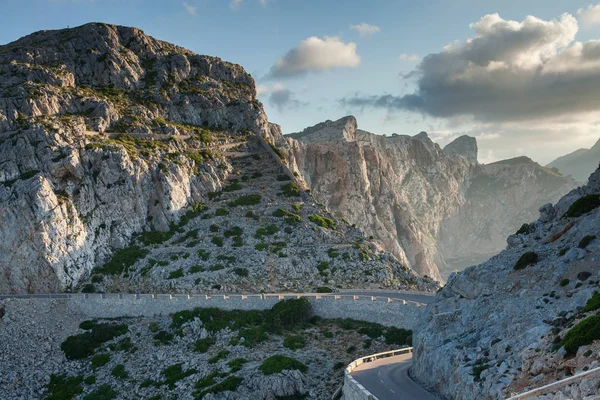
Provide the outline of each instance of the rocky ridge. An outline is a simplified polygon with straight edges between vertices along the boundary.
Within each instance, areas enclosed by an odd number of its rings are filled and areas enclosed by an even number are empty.
[[[349,116],[336,121],[327,121],[293,134],[282,136],[279,127],[272,125],[271,130],[278,146],[285,152],[287,165],[336,216],[342,216],[371,236],[401,260],[419,273],[440,280],[448,268],[463,264],[469,265],[473,258],[488,257],[502,249],[506,235],[516,230],[523,221],[533,217],[540,203],[557,200],[562,194],[577,185],[574,180],[564,177],[531,161],[508,160],[500,163],[481,165],[477,163],[477,143],[473,137],[461,136],[441,150],[424,131],[415,136],[395,135],[387,137],[360,130],[354,117]]]
[[[590,176],[588,184],[573,190],[559,200],[555,205],[547,204],[541,208],[539,220],[522,226],[517,233],[509,236],[507,249],[484,263],[452,275],[422,316],[414,339],[415,359],[413,371],[416,378],[445,396],[457,399],[499,399],[600,366],[599,341],[596,311],[600,305],[597,292],[600,286],[600,270],[598,266],[600,243],[597,238],[600,221],[600,169]],[[583,398],[596,393],[600,378],[596,377],[573,385],[546,398]]]
[[[575,179],[582,180],[586,179],[589,174],[598,167],[600,160],[600,139],[589,149],[579,149],[571,153],[558,158],[547,165],[548,168],[554,168],[565,174],[572,175]]]
[[[308,194],[298,190],[276,147],[266,144],[274,139],[260,102],[256,98],[254,79],[239,66],[213,57],[198,55],[177,46],[151,38],[135,28],[95,23],[71,29],[38,32],[0,47],[0,221],[0,292],[39,292],[72,290],[88,279],[87,290],[258,290],[313,289],[319,284],[433,288],[432,282],[420,279],[392,257],[383,253],[348,224],[334,221]],[[313,279],[295,279],[308,273]]]

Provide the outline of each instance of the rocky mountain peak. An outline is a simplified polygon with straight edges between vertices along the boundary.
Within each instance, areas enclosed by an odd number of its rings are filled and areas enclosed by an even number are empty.
[[[422,131],[421,132],[413,136],[414,139],[420,140],[428,144],[434,145],[433,144],[433,142],[429,137],[427,133],[428,132]]]
[[[476,138],[466,135],[464,135],[457,138],[442,149],[447,154],[451,156],[457,155],[466,157],[469,160],[474,163],[477,163],[478,149]]]

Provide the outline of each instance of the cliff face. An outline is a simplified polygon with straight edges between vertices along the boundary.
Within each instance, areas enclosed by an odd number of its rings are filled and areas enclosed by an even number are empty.
[[[279,136],[277,143],[286,151],[288,167],[304,179],[311,191],[338,216],[343,216],[350,222],[370,234],[386,248],[421,274],[440,279],[443,273],[480,257],[486,257],[502,249],[505,237],[534,215],[538,204],[556,200],[561,194],[575,186],[575,182],[533,163],[504,162],[484,166],[477,164],[477,144],[474,138],[464,136],[457,139],[442,150],[423,132],[413,137],[402,135],[385,137],[357,129],[355,117],[346,117],[334,122],[328,121],[284,137]],[[500,205],[489,212],[490,204]]]
[[[539,219],[508,238],[508,248],[486,262],[452,275],[422,316],[413,342],[415,359],[413,370],[415,377],[447,397],[457,399],[501,399],[530,388],[538,387],[600,365],[599,352],[600,347],[597,311],[599,305],[597,292],[600,285],[600,269],[597,262],[600,251],[599,231],[600,221],[600,169],[591,176],[588,184],[570,192],[553,206],[549,204],[542,207]],[[582,398],[597,393],[598,377],[574,384],[552,398]]]
[[[367,278],[358,255],[351,267],[359,270],[361,283],[406,286],[422,282],[394,259],[377,251],[360,233],[341,223],[334,228],[327,220],[319,227],[307,218],[314,213],[326,214],[308,196],[296,190],[288,197],[280,195],[287,170],[264,140],[272,136],[262,105],[256,99],[254,80],[239,66],[211,57],[198,55],[174,45],[151,38],[138,29],[101,24],[89,24],[73,29],[37,32],[0,48],[0,292],[24,292],[57,291],[72,288],[90,277],[92,269],[99,266],[93,284],[108,289],[203,290],[223,287],[231,290],[256,289],[270,276],[268,288],[276,290],[287,286],[285,274],[293,270],[297,276],[318,271],[313,277],[289,286],[306,288],[329,281],[336,286],[334,260],[327,251],[334,244],[352,247],[351,253],[364,251],[375,269]],[[298,259],[282,250],[286,241],[303,240],[313,262],[296,269]],[[271,245],[269,236],[284,230],[284,221],[293,222],[295,230],[278,234],[277,258],[261,256]],[[232,249],[256,271],[232,273]],[[214,238],[234,227],[235,244]],[[272,213],[280,208],[290,213],[292,202],[302,211],[273,218]],[[165,260],[169,248],[187,241],[186,246]],[[241,194],[252,195],[238,207],[229,205]],[[317,271],[318,257],[331,258],[331,263]],[[273,225],[266,236],[253,233],[263,225]],[[318,248],[311,245],[313,236],[325,237]],[[263,245],[244,243],[246,235]],[[222,268],[202,264],[218,262]],[[345,284],[355,283],[356,277],[345,280]],[[210,210],[211,206],[225,209],[221,211]]]

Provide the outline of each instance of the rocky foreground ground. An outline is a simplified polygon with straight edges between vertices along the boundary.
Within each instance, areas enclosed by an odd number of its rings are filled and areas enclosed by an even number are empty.
[[[411,331],[351,320],[325,320],[310,316],[310,304],[305,300],[290,300],[279,303],[268,311],[222,311],[215,309],[198,309],[150,318],[128,318],[105,320],[88,320],[83,316],[69,313],[64,300],[6,300],[0,306],[0,399],[81,399],[85,400],[132,399],[314,399],[328,399],[342,383],[343,370],[348,363],[366,352],[375,353],[403,346],[411,341]]]

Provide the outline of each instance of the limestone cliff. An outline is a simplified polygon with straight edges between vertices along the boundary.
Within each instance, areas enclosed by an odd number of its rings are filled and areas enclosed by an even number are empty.
[[[462,136],[442,149],[423,132],[415,136],[397,135],[387,137],[360,130],[354,117],[346,117],[336,121],[327,121],[288,136],[281,136],[277,126],[271,129],[278,145],[286,152],[288,167],[303,179],[314,195],[338,216],[343,217],[371,235],[386,248],[421,274],[440,279],[442,274],[481,257],[487,257],[503,249],[505,236],[517,230],[521,223],[536,214],[538,204],[557,200],[561,194],[575,186],[575,181],[531,162],[508,161],[487,165],[477,164],[477,144],[474,138]]]
[[[268,121],[256,94],[254,79],[239,66],[154,39],[135,28],[94,23],[71,29],[38,32],[0,47],[0,292],[31,292],[69,290],[89,278],[87,289],[198,291],[203,290],[314,289],[318,285],[433,287],[363,238],[360,232],[334,220],[305,193],[299,191],[275,151],[264,141],[272,139]],[[297,251],[285,251],[287,243]],[[342,269],[341,257],[349,260]]]
[[[449,398],[460,399],[498,399],[600,366],[600,323],[595,315],[600,305],[600,298],[597,293],[600,283],[600,269],[597,262],[600,251],[599,231],[600,223],[600,169],[591,176],[588,184],[570,192],[554,205],[548,204],[542,207],[537,221],[523,226],[518,233],[508,237],[508,248],[483,264],[471,267],[450,277],[446,285],[436,296],[420,319],[420,329],[414,336],[415,361],[413,371],[417,379]],[[596,394],[600,378],[596,377],[575,384],[548,398],[585,398],[589,395]]]

